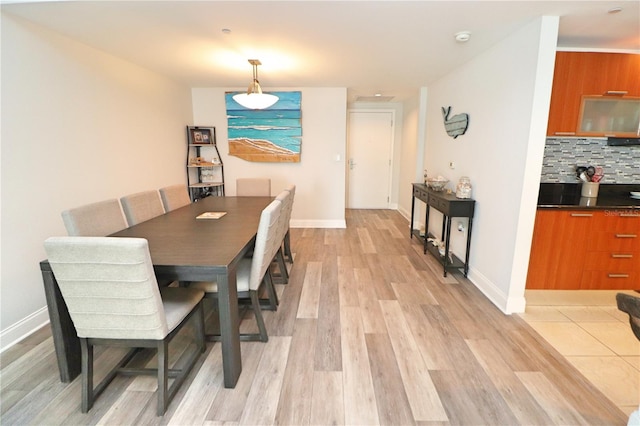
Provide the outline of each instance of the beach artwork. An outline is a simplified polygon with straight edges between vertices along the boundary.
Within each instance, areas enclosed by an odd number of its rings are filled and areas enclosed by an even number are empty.
[[[227,112],[229,154],[253,162],[300,162],[301,143],[302,139],[301,112],[301,92],[296,91],[292,92],[269,92],[280,98],[273,106],[262,110],[253,110],[245,108],[233,100],[232,96],[239,92],[225,92],[225,100]]]

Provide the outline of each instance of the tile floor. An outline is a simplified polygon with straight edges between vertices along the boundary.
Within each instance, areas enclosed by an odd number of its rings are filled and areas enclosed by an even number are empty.
[[[628,415],[640,406],[640,342],[632,333],[628,320],[628,315],[618,310],[616,305],[615,296],[618,291],[596,291],[526,290],[525,295],[527,304],[525,313],[520,316],[564,356],[585,376]],[[639,296],[634,291],[627,292]]]

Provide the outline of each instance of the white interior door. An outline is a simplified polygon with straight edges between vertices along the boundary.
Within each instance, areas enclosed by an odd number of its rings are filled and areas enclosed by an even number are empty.
[[[348,136],[349,144],[347,168],[348,175],[347,202],[347,208],[366,209],[385,209],[389,207],[392,145],[393,139],[393,113],[388,111],[349,111],[349,129]]]

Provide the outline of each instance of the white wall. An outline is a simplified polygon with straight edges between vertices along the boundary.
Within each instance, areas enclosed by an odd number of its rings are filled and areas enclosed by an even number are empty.
[[[429,86],[429,98],[427,110],[427,137],[424,161],[425,167],[431,175],[441,174],[451,180],[450,187],[454,188],[460,176],[470,176],[473,187],[472,197],[477,200],[473,228],[469,278],[499,307],[507,313],[524,311],[524,289],[536,204],[553,72],[558,22],[558,17],[543,17],[513,34],[491,49]],[[448,136],[444,129],[441,107],[452,106],[452,114],[467,113],[471,116],[467,134],[454,139]],[[455,254],[464,255],[464,234],[457,231],[455,219],[452,234],[452,247]],[[440,235],[441,215],[433,214],[430,218],[432,232]],[[448,166],[451,160],[457,167],[452,171]]]
[[[301,227],[345,228],[345,166],[346,144],[346,88],[268,88],[274,91],[298,90],[302,92],[302,130],[301,161],[297,163],[272,163],[250,162],[228,154],[227,124],[224,97],[225,91],[244,90],[236,88],[194,88],[192,92],[194,121],[195,125],[216,127],[218,147],[224,164],[226,191],[226,195],[235,195],[235,180],[239,177],[270,177],[273,196],[290,184],[296,184],[296,195],[292,216],[291,227]]]
[[[6,346],[48,319],[39,262],[46,258],[42,242],[49,236],[66,234],[60,214],[63,210],[96,201],[185,181],[185,126],[192,123],[190,90],[155,74],[2,12],[2,59],[1,258],[1,346]]]

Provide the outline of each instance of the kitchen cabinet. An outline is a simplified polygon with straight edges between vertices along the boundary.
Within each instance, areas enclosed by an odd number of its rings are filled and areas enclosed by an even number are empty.
[[[640,211],[623,209],[601,210],[563,210],[541,209],[537,211],[526,288],[531,289],[605,289],[616,290],[640,288]]]
[[[583,96],[602,96],[612,100],[640,97],[640,54],[576,52],[556,52],[556,58],[547,133],[548,136],[564,136],[568,135],[585,136],[604,136],[610,132],[593,132],[594,122],[589,132],[584,128],[582,133],[579,128],[579,121]],[[618,136],[633,136],[629,133],[612,131],[611,134]]]
[[[187,126],[187,174],[189,194],[193,203],[205,197],[212,195],[225,196],[224,167],[217,147],[215,127],[209,127]]]
[[[538,210],[536,215],[526,288],[531,289],[577,289],[580,285],[582,274],[582,269],[585,262],[584,251],[588,243],[589,232],[593,225],[593,211],[572,211]]]

